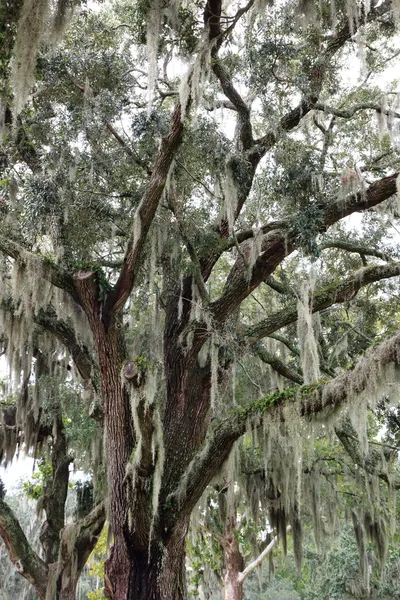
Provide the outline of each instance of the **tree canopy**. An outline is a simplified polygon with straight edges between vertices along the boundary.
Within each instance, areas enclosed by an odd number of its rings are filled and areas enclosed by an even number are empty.
[[[242,503],[248,501],[256,527],[260,510],[268,513],[270,533],[285,545],[289,527],[299,570],[307,502],[317,542],[321,526],[320,483],[326,472],[319,468],[320,452],[342,466],[340,485],[329,486],[330,505],[337,506],[344,482],[355,480],[362,500],[352,513],[364,590],[370,585],[365,542],[368,531],[383,564],[397,481],[396,443],[379,446],[380,427],[396,414],[388,404],[398,402],[400,248],[398,238],[399,97],[397,88],[399,5],[398,0],[271,0],[182,2],[135,0],[92,2],[69,0],[4,0],[0,8],[0,269],[0,341],[10,369],[10,383],[3,393],[0,438],[3,461],[10,462],[19,447],[48,463],[40,492],[46,517],[41,532],[42,556],[32,547],[5,499],[0,499],[0,534],[19,573],[31,582],[41,599],[72,600],[81,571],[100,534],[106,513],[113,541],[104,572],[104,595],[111,600],[186,598],[186,541],[192,513],[204,502],[213,509],[226,488],[227,506],[215,517],[225,558],[222,569],[232,600],[243,597],[244,564],[236,543]],[[90,503],[66,525],[65,512],[70,464],[83,467],[92,477]],[[337,442],[348,459],[338,458]]]

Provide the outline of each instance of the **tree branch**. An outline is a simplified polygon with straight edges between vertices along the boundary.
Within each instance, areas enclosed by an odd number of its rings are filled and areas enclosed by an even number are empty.
[[[243,571],[239,573],[238,578],[238,583],[242,584],[249,575],[262,563],[266,556],[268,556],[272,551],[278,544],[279,540],[278,536],[275,536],[271,541],[256,559],[251,562]],[[286,529],[287,533],[291,531],[291,526],[289,525]]]
[[[347,252],[356,253],[363,255],[370,256],[374,256],[381,259],[385,261],[390,261],[391,257],[387,254],[378,250],[371,248],[366,247],[356,243],[346,241],[338,240],[333,240],[324,243],[319,246],[320,250],[335,248],[347,251]]]
[[[287,402],[297,399],[300,403],[300,415],[308,419],[317,417],[322,411],[326,417],[327,412],[332,412],[345,403],[353,402],[368,389],[368,395],[391,396],[398,386],[400,347],[400,332],[366,353],[358,362],[355,368],[328,382],[300,387],[296,390],[286,390],[263,397],[247,406],[237,409],[217,424],[211,432],[202,449],[195,455],[182,479],[179,488],[167,499],[181,511],[189,511],[195,506],[204,490],[229,455],[235,441],[245,433],[249,419],[257,417],[259,425],[270,414],[280,409]],[[391,368],[395,367],[395,376]],[[394,376],[397,381],[392,381]]]
[[[391,117],[400,118],[400,113],[397,112],[390,109],[386,109],[379,105],[371,102],[364,102],[356,105],[350,108],[346,109],[337,109],[333,107],[320,103],[316,103],[313,108],[317,110],[325,112],[326,114],[330,114],[340,118],[347,119],[351,118],[358,112],[365,110],[373,110],[378,113]]]
[[[27,250],[20,244],[5,236],[0,234],[0,251],[4,254],[16,260],[19,264],[28,267],[35,267],[40,275],[55,286],[68,292],[76,302],[79,302],[75,289],[72,277],[52,262],[45,259],[41,256],[33,253]]]
[[[98,390],[98,367],[94,362],[87,346],[79,343],[73,330],[65,321],[58,319],[53,307],[48,307],[47,310],[41,309],[34,319],[36,323],[51,333],[67,348],[82,379],[87,381],[91,379],[97,392]]]
[[[239,112],[238,116],[237,137],[241,143],[239,147],[243,152],[243,156],[247,165],[247,181],[246,185],[239,186],[237,207],[235,213],[235,219],[238,217],[251,189],[253,179],[259,162],[272,147],[276,144],[282,133],[287,132],[295,128],[306,114],[313,108],[319,97],[329,62],[333,57],[353,35],[358,27],[355,23],[352,33],[347,21],[336,35],[329,39],[324,52],[316,58],[312,67],[307,69],[309,82],[309,94],[294,108],[288,111],[280,120],[278,126],[268,132],[249,146],[252,136],[251,129],[250,112],[245,102],[235,90],[226,74],[217,67],[217,75],[220,79],[224,91]],[[205,16],[205,23],[209,25],[209,40],[216,40],[221,33],[220,26],[221,0],[209,0],[206,5]],[[212,250],[209,256],[203,259],[202,264],[203,277],[206,281],[221,253]],[[390,0],[386,0],[379,7],[371,9],[369,13],[360,22],[369,22],[379,17],[390,9]],[[221,238],[228,238],[228,230],[226,218],[220,224],[217,231]],[[220,65],[216,60],[215,65]]]
[[[165,187],[171,165],[182,138],[183,126],[181,119],[181,108],[178,102],[173,113],[168,135],[163,139],[144,195],[134,217],[134,223],[127,246],[121,271],[117,282],[114,288],[107,297],[105,305],[104,318],[108,319],[112,311],[117,311],[122,309],[133,288],[141,256],[142,249]]]
[[[372,7],[368,15],[363,14],[360,18],[358,23],[354,23],[351,30],[350,25],[347,20],[338,32],[328,40],[325,50],[316,59],[313,66],[309,70],[309,93],[307,98],[302,99],[298,106],[288,112],[280,121],[277,129],[268,131],[265,135],[255,141],[253,148],[249,151],[248,156],[250,162],[259,161],[266,153],[270,149],[274,146],[280,136],[281,132],[289,131],[298,125],[303,117],[314,108],[318,100],[329,63],[332,58],[357,31],[358,27],[375,20],[391,10],[391,0],[386,0],[377,7]]]
[[[105,501],[95,507],[87,516],[80,520],[65,527],[61,534],[60,548],[57,569],[57,589],[62,590],[67,590],[73,580],[75,584],[79,578],[80,574],[97,542],[103,528],[105,520]]]
[[[18,573],[30,582],[35,588],[41,599],[45,600],[48,575],[48,569],[45,563],[34,551],[30,545],[16,517],[4,500],[0,498],[0,534],[7,548],[10,559],[13,563]]]
[[[262,252],[255,262],[250,279],[246,267],[239,257],[232,268],[221,296],[209,306],[216,322],[223,322],[248,295],[263,281],[273,273],[276,268],[298,245],[298,235],[294,218],[286,236],[278,231],[273,232],[264,238]],[[396,181],[398,174],[396,173],[372,183],[367,190],[363,190],[332,203],[327,202],[321,205],[321,224],[318,228],[318,233],[323,233],[333,224],[343,218],[355,212],[368,209],[384,201],[396,193]]]
[[[365,286],[378,281],[400,275],[400,263],[394,262],[383,265],[368,267],[355,272],[352,276],[338,283],[316,290],[313,295],[312,312],[318,312],[325,309],[334,304],[345,302],[350,300],[358,290]],[[246,340],[249,345],[267,336],[297,320],[297,303],[293,302],[290,305],[266,318],[255,325],[247,328],[241,334],[241,339]]]
[[[256,356],[258,356],[264,363],[268,364],[276,371],[285,378],[290,380],[296,383],[301,385],[304,383],[303,378],[299,373],[294,370],[289,368],[286,364],[275,355],[271,353],[267,350],[263,344],[258,342],[252,345],[252,350]]]

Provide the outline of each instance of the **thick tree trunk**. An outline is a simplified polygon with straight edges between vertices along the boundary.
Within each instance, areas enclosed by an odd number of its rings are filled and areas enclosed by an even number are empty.
[[[185,548],[186,544],[187,523],[183,523],[176,527],[174,534],[166,540],[158,539],[153,541],[150,557],[148,551],[139,552],[131,548],[129,553],[126,545],[127,554],[123,559],[126,570],[125,576],[120,579],[116,578],[114,569],[117,564],[117,554],[123,545],[114,543],[111,555],[106,564],[105,590],[107,597],[113,600],[186,600]]]

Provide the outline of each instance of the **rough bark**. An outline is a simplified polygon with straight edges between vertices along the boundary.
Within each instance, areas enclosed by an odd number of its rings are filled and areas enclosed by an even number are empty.
[[[106,563],[105,586],[105,595],[112,600],[186,600],[186,571],[185,567],[187,520],[175,524],[174,531],[166,536],[155,536],[150,551],[146,548],[140,551],[134,543],[127,548],[127,557],[122,556],[127,569],[125,576],[122,582],[117,579],[115,567],[117,559],[121,546],[121,542],[113,546],[110,557]]]

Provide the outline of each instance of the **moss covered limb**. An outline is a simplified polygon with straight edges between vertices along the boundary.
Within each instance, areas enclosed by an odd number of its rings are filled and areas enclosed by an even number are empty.
[[[105,501],[95,507],[86,517],[65,527],[61,533],[60,548],[58,559],[57,571],[55,577],[56,583],[56,587],[60,592],[60,598],[68,597],[68,592],[75,589],[80,574],[96,544],[103,528],[105,521]]]
[[[15,566],[17,572],[30,582],[35,588],[40,598],[44,599],[46,595],[47,582],[48,576],[48,567],[32,548],[29,543],[16,517],[4,500],[0,499],[0,534],[7,548],[11,560]]]
[[[79,342],[73,329],[67,322],[62,319],[57,318],[56,313],[52,306],[48,306],[46,309],[42,308],[33,318],[35,324],[41,327],[53,335],[63,344],[70,354],[79,373],[84,381],[91,381],[96,392],[100,392],[98,366],[88,348],[85,344]],[[3,298],[0,302],[0,309],[3,311],[13,313],[14,320],[19,318],[15,304],[11,298]],[[40,348],[34,349],[34,355],[40,352]]]
[[[42,309],[35,318],[35,322],[57,338],[69,351],[76,367],[83,380],[87,381],[91,380],[96,391],[100,391],[98,367],[93,358],[86,345],[78,342],[74,331],[63,319],[58,319],[54,310],[50,307],[46,310]]]
[[[381,452],[375,448],[370,446],[366,456],[360,450],[360,444],[356,433],[352,427],[350,422],[346,420],[335,427],[335,433],[348,454],[356,465],[360,466],[367,474],[379,477],[383,481],[395,489],[400,489],[400,482],[399,478],[389,481],[389,476],[386,463],[386,457],[384,458]]]
[[[173,506],[177,511],[182,510],[189,511],[193,508],[212,478],[228,457],[235,441],[245,433],[248,422],[256,418],[256,424],[261,425],[265,419],[273,418],[275,411],[280,411],[282,406],[290,402],[298,402],[299,415],[309,419],[315,417],[321,412],[325,417],[345,404],[349,406],[357,402],[376,402],[385,394],[391,397],[397,388],[393,382],[393,378],[398,376],[400,360],[400,332],[395,335],[388,339],[361,358],[354,369],[330,381],[323,381],[266,395],[247,405],[234,410],[231,414],[216,424],[202,448],[195,456],[181,480],[180,486],[169,498],[169,506]]]
[[[305,68],[304,72],[308,73],[310,93],[310,98],[303,98],[299,105],[290,111],[281,119],[278,127],[266,132],[262,137],[255,141],[254,145],[249,154],[249,160],[261,159],[265,154],[277,141],[277,132],[289,131],[298,125],[301,119],[312,109],[317,105],[318,97],[330,62],[335,55],[356,32],[358,27],[365,21],[370,22],[375,21],[391,10],[391,0],[386,0],[378,6],[373,8],[356,24],[355,22],[351,29],[348,21],[341,23],[337,31],[332,34],[326,41],[326,46],[322,51],[317,63],[310,68]]]
[[[240,256],[235,262],[228,277],[226,285],[220,298],[211,304],[210,309],[215,320],[223,322],[260,283],[268,278],[289,254],[297,248],[299,243],[295,228],[291,228],[286,236],[282,231],[276,231],[265,237],[262,244],[262,252],[255,261],[250,279],[249,280],[247,269]],[[321,223],[319,230],[322,234],[332,225],[347,216],[361,210],[365,210],[379,204],[396,193],[396,181],[398,174],[396,173],[388,177],[383,178],[375,182],[367,189],[332,203],[321,207]],[[392,265],[387,265],[388,269],[396,268]],[[375,269],[384,269],[385,265]],[[271,332],[277,330],[272,328]]]
[[[43,507],[46,514],[46,519],[41,528],[40,539],[44,552],[44,557],[47,564],[55,563],[58,557],[60,542],[60,535],[65,523],[65,505],[67,497],[69,480],[69,466],[72,460],[68,455],[67,444],[63,421],[60,407],[58,406],[55,411],[52,431],[51,435],[52,439],[51,457],[52,469],[51,483],[45,486],[43,492]]]
[[[382,260],[389,261],[391,256],[374,248],[367,247],[360,244],[347,241],[343,240],[333,240],[324,243],[319,246],[319,250],[330,249],[338,249],[343,250],[347,252],[359,254],[363,256],[373,256],[381,259]]]

